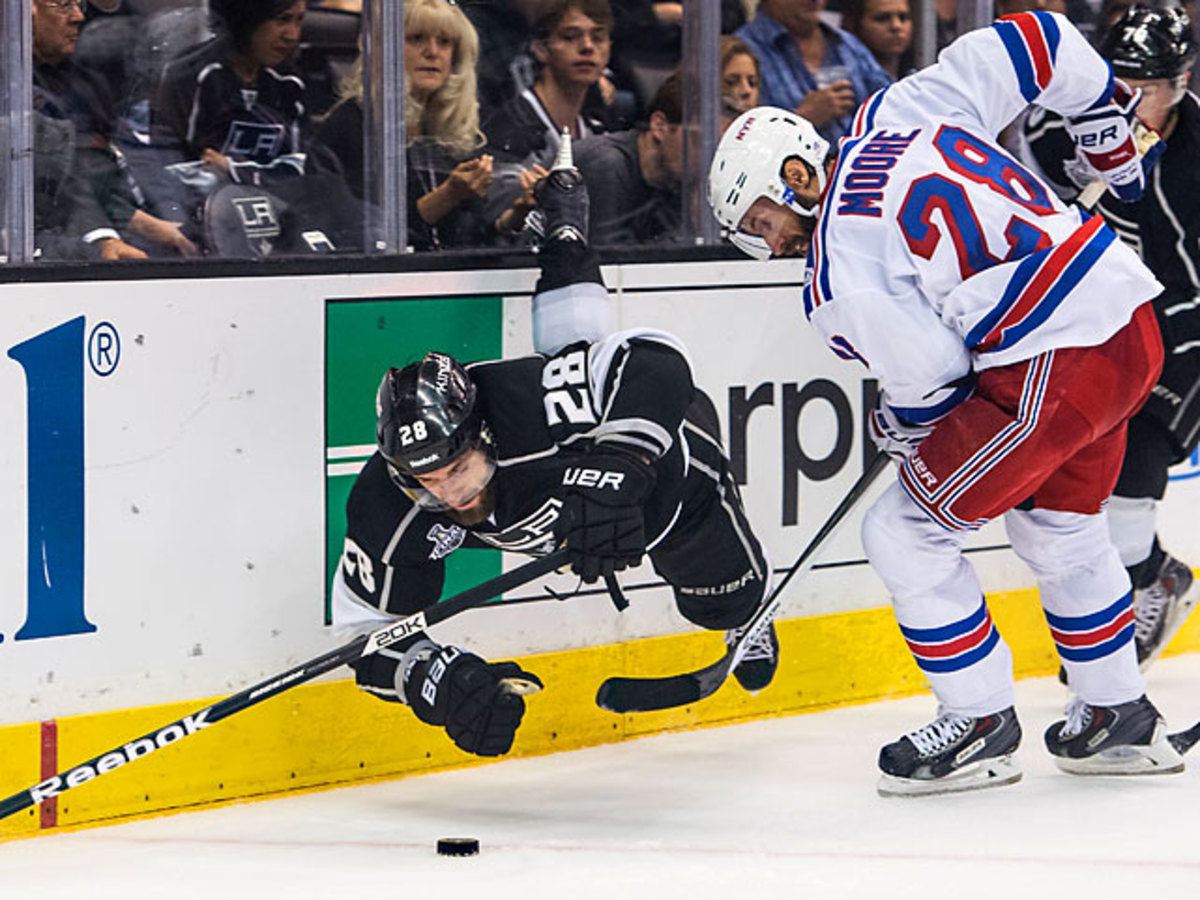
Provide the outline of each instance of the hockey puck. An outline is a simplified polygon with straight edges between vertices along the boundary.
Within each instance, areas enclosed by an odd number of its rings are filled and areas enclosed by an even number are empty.
[[[480,849],[479,840],[474,838],[442,838],[437,841],[437,854],[445,856],[463,857],[477,855]]]

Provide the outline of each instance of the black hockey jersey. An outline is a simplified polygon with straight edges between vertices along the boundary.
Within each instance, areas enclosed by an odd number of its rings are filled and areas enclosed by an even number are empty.
[[[657,486],[644,506],[647,538],[652,547],[669,532],[686,529],[690,515],[681,512],[688,489],[689,454],[682,423],[696,393],[684,347],[671,335],[642,329],[615,334],[596,344],[575,343],[553,355],[468,364],[497,467],[492,483],[497,505],[488,521],[466,529],[445,514],[418,506],[394,477],[379,452],[373,455],[357,478],[347,502],[347,532],[341,565],[333,583],[335,624],[348,625],[386,615],[408,615],[437,601],[443,586],[444,558],[460,547],[491,547],[538,556],[553,549],[553,528],[559,514],[564,469],[594,445],[609,444],[636,450],[654,462]]]
[[[298,75],[262,66],[253,85],[244,83],[231,67],[226,44],[219,39],[169,66],[157,94],[153,111],[155,141],[176,145],[186,160],[198,159],[207,147],[220,152],[232,161],[231,178],[239,183],[261,183],[265,176],[295,175],[304,173],[303,132],[307,123],[304,82]]]

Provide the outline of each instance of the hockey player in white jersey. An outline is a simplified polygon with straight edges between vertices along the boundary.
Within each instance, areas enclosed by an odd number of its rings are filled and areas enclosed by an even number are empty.
[[[883,389],[869,422],[876,442],[900,461],[898,479],[864,516],[863,538],[868,557],[890,592],[900,630],[940,703],[936,720],[881,749],[883,795],[938,793],[1011,783],[1022,777],[1015,753],[1022,735],[1015,711],[1011,653],[992,622],[980,583],[961,550],[970,531],[1003,514],[1011,545],[1035,573],[1045,614],[1074,692],[1064,719],[1050,726],[1043,739],[1062,770],[1079,774],[1167,773],[1183,769],[1137,667],[1130,581],[1107,534],[1102,508],[1120,469],[1127,419],[1141,406],[1161,367],[1162,348],[1150,303],[1163,288],[1103,222],[1066,206],[997,144],[994,137],[1032,101],[1065,115],[1081,155],[1119,198],[1141,196],[1147,161],[1137,156],[1129,125],[1137,101],[1065,17],[1040,11],[1009,16],[959,39],[941,54],[938,63],[867,98],[835,159],[808,122],[789,112],[763,107],[743,114],[723,136],[710,169],[709,203],[736,243],[758,257],[808,254],[804,312],[839,357],[867,365]]]

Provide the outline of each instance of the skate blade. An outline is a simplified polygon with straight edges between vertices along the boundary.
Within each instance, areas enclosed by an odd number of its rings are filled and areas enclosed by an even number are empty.
[[[1176,774],[1184,771],[1185,765],[1182,757],[1165,737],[1161,725],[1155,732],[1153,743],[1146,745],[1129,745],[1114,747],[1087,758],[1079,759],[1056,757],[1054,762],[1064,772],[1077,775],[1155,775]]]
[[[957,771],[952,775],[934,779],[909,779],[882,773],[877,786],[877,793],[882,797],[916,797],[979,790],[1012,784],[1021,780],[1023,775],[1019,762],[1011,755],[980,761]]]

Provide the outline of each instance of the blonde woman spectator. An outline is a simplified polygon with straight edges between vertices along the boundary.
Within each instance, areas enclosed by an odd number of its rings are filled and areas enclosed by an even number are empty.
[[[483,215],[481,200],[492,184],[492,157],[479,152],[486,141],[480,129],[475,73],[479,41],[473,26],[457,5],[441,0],[406,0],[405,11],[406,122],[408,138],[407,179],[409,242],[418,250],[490,244],[494,231]],[[351,191],[363,197],[363,161],[362,65],[361,58],[341,86],[341,99],[317,129],[317,140],[338,159]]]
[[[743,40],[732,35],[722,35],[720,41],[720,55],[721,89],[723,95],[731,99],[738,111],[744,111],[760,105],[761,87],[761,69],[757,56]]]

